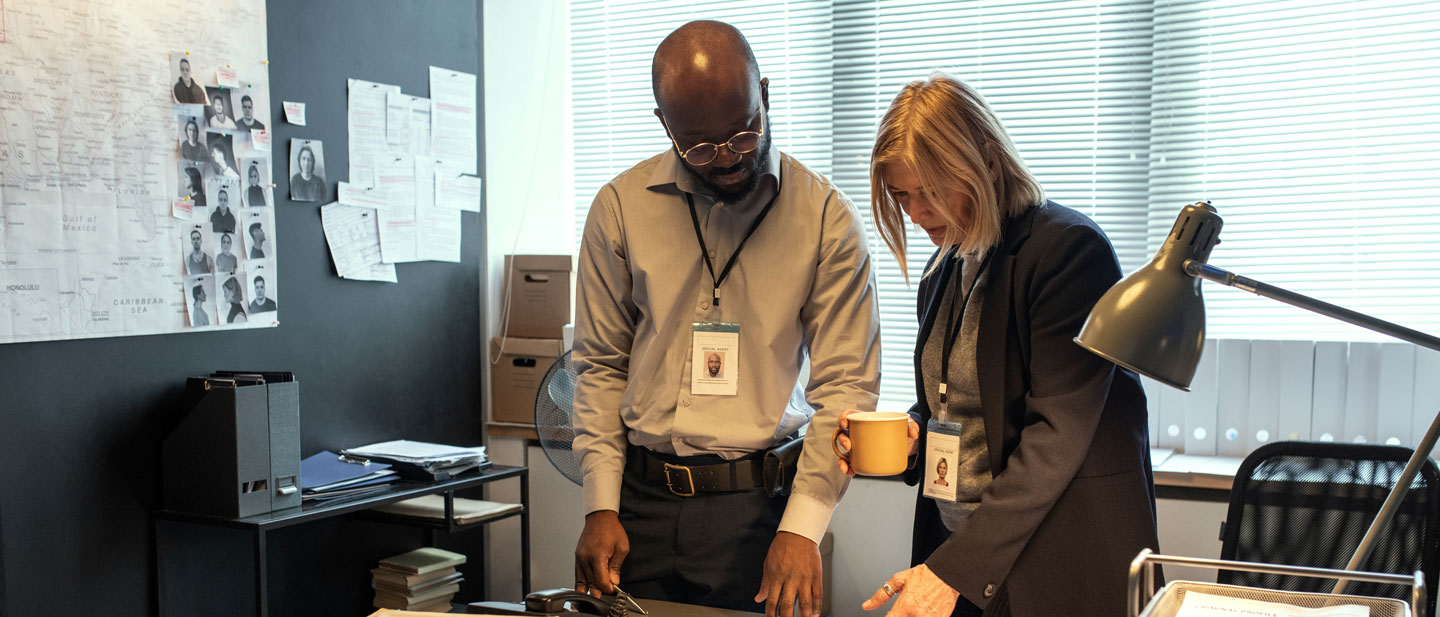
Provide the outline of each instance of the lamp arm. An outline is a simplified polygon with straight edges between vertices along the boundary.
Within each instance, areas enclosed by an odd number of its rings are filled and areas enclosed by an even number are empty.
[[[1420,346],[1440,352],[1440,338],[1390,322],[1264,283],[1194,260],[1188,260],[1184,262],[1185,272],[1194,277],[1200,278],[1276,300]]]
[[[1193,259],[1184,262],[1185,272],[1191,276],[1233,287],[1321,314],[1420,346],[1440,351],[1440,338],[1254,280]],[[1423,438],[1414,450],[1401,474],[1345,568],[1350,571],[1358,571],[1371,552],[1381,532],[1391,519],[1440,436],[1440,414],[1437,414]],[[1349,583],[1348,579],[1339,579],[1330,593],[1341,594]]]

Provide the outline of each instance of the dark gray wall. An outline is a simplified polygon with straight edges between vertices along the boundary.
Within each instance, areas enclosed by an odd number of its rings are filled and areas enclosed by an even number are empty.
[[[318,204],[289,202],[286,164],[290,137],[323,139],[332,200],[336,180],[346,179],[346,77],[400,85],[405,93],[428,96],[428,65],[481,73],[479,0],[404,2],[380,0],[271,0],[268,10],[270,76],[275,167],[280,326],[272,329],[0,345],[0,498],[4,515],[0,522],[0,615],[154,615],[154,544],[149,512],[161,506],[160,442],[179,401],[185,377],[220,369],[292,370],[301,382],[302,455],[396,437],[478,445],[482,437],[481,259],[484,254],[482,218],[464,214],[463,263],[401,264],[398,284],[345,281],[335,277],[321,227]],[[293,607],[313,603],[294,599],[322,591],[307,584],[313,572],[352,570],[363,560],[359,584],[321,614],[366,614],[368,571],[377,553],[403,547],[421,537],[377,538],[375,547],[364,548],[375,524],[337,522],[297,528],[289,537],[298,549],[271,555],[276,561],[288,559],[302,547],[309,553],[304,564],[275,564],[275,574],[287,579],[272,590],[272,604]],[[307,102],[309,126],[299,127],[281,122],[283,100]],[[483,579],[472,573],[470,587]]]

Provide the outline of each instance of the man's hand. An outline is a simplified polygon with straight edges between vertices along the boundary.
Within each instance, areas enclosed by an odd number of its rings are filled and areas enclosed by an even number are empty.
[[[767,554],[761,587],[754,600],[766,603],[765,617],[776,617],[778,608],[778,617],[791,617],[795,601],[798,595],[801,615],[795,617],[818,617],[822,602],[822,566],[819,550],[816,543],[802,536],[781,530],[776,536]]]
[[[617,512],[610,510],[598,510],[586,516],[585,525],[576,548],[575,579],[575,589],[599,598],[602,593],[613,593],[615,585],[619,584],[621,564],[629,553],[628,537],[618,518]]]

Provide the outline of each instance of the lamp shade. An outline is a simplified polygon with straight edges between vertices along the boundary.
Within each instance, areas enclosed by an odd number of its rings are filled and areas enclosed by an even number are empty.
[[[1160,250],[1148,264],[1127,276],[1105,293],[1093,308],[1076,341],[1082,347],[1110,361],[1171,386],[1188,391],[1201,355],[1205,334],[1205,318],[1200,279],[1186,272],[1185,263],[1189,260],[1205,263],[1218,239],[1223,222],[1212,205],[1203,202],[1184,206]]]

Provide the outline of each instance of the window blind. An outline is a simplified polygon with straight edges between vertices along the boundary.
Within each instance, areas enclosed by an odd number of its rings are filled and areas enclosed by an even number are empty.
[[[994,107],[1050,198],[1094,217],[1109,235],[1126,273],[1142,265],[1164,239],[1181,205],[1206,198],[1214,203],[1227,223],[1211,262],[1244,275],[1432,333],[1440,330],[1440,241],[1440,171],[1440,62],[1440,3],[1416,0],[1243,2],[1227,0],[973,1],[865,0],[726,2],[571,0],[577,226],[599,188],[621,171],[670,146],[653,115],[648,69],[656,44],[674,28],[694,18],[727,20],[745,32],[771,85],[771,115],[776,145],[830,178],[856,202],[866,220],[876,265],[883,332],[882,406],[903,407],[914,399],[915,282],[934,246],[920,233],[909,237],[909,286],[869,220],[868,157],[878,119],[902,85],[942,68],[975,85]],[[1380,336],[1243,292],[1205,285],[1210,338],[1371,340]]]
[[[1428,332],[1440,331],[1440,215],[1440,3],[1422,1],[1265,2],[1156,0],[1153,121],[1149,182],[1151,249],[1157,248],[1183,204],[1211,199],[1226,223],[1209,263],[1249,277]],[[1205,286],[1210,338],[1389,340],[1358,328],[1247,293],[1209,284]]]
[[[622,171],[672,146],[656,116],[651,83],[651,64],[656,47],[673,29],[695,19],[716,19],[736,26],[747,38],[765,77],[769,78],[771,133],[775,144],[817,172],[829,175],[832,169],[831,6],[828,0],[774,2],[750,0],[715,3],[668,0],[643,1],[573,0],[571,9],[576,191],[576,243],[578,247],[588,209],[599,189]]]
[[[1036,2],[1026,1],[930,2],[883,0],[837,1],[835,12],[836,60],[836,183],[861,205],[871,235],[871,252],[876,260],[882,319],[882,405],[905,406],[914,400],[913,351],[918,329],[915,308],[918,279],[935,248],[926,235],[913,229],[908,241],[909,286],[869,220],[869,156],[878,120],[902,86],[940,68],[975,86],[995,110],[1050,199],[1090,215],[1106,230],[1128,270],[1144,262],[1146,246],[1144,210],[1148,153],[1150,56],[1149,2]]]

